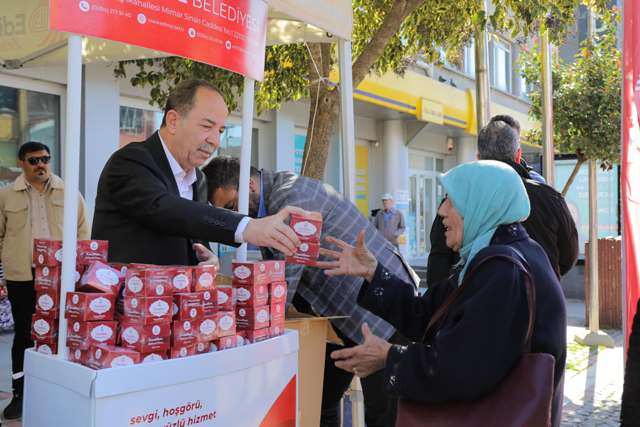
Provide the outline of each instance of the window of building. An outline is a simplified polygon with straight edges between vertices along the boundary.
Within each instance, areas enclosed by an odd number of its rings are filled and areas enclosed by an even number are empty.
[[[21,171],[17,166],[17,153],[19,146],[28,141],[40,142],[48,146],[52,155],[51,171],[60,176],[60,125],[61,121],[60,106],[60,95],[0,85],[0,188],[12,182],[20,175]]]
[[[511,46],[506,42],[500,39],[494,39],[492,52],[492,67],[491,71],[492,83],[495,88],[507,92],[511,92],[512,76],[512,67]]]
[[[469,45],[464,47],[463,56],[463,72],[471,77],[475,77],[475,46],[474,39],[472,39]]]
[[[120,134],[119,147],[124,146],[131,142],[138,141],[144,141],[154,133],[161,126],[163,113],[159,111],[122,105],[120,108]]]

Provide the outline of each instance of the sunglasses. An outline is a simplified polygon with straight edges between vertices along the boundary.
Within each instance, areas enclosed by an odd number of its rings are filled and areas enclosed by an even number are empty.
[[[31,157],[27,159],[26,159],[30,165],[35,166],[39,163],[45,164],[45,165],[49,163],[51,159],[51,156],[43,156],[39,157]]]

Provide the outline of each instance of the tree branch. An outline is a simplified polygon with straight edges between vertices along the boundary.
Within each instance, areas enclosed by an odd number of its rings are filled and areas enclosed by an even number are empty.
[[[585,161],[585,159],[580,156],[579,156],[576,164],[563,189],[561,193],[563,197],[566,197],[566,195],[568,191],[576,177],[582,165]]]

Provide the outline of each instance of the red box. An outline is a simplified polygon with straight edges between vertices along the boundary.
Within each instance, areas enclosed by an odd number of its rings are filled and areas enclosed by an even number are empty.
[[[286,282],[277,282],[269,284],[269,299],[270,303],[286,303],[288,286]]]
[[[116,296],[111,294],[76,292],[67,292],[66,297],[65,318],[83,321],[92,321],[113,320],[114,316]]]
[[[108,345],[115,345],[117,332],[117,322],[113,321],[106,321],[84,322],[71,319],[67,320],[68,327],[66,345],[71,349],[87,350],[93,345],[105,344]]]
[[[77,290],[86,291],[90,291],[106,293],[110,293],[117,296],[119,292],[120,276],[120,271],[114,269],[105,263],[99,262],[92,262],[86,269],[80,281],[80,285]]]
[[[77,289],[80,285],[80,281],[83,275],[86,270],[86,266],[76,263],[76,266],[74,280],[74,285]],[[61,268],[60,270],[60,275],[61,273]]]
[[[203,300],[203,316],[212,316],[216,314],[218,310],[217,297],[217,290],[213,289],[212,291],[205,291],[201,292]]]
[[[217,335],[219,338],[234,335],[236,334],[236,325],[235,312],[231,311],[219,311],[215,316],[216,323],[217,327]]]
[[[88,265],[94,262],[107,263],[108,261],[108,241],[104,240],[78,240],[77,245],[77,263],[79,264]]]
[[[271,280],[267,261],[254,261],[252,262],[232,262],[232,268],[233,272],[232,281],[235,284],[260,285],[267,285]]]
[[[195,354],[203,354],[208,353],[212,351],[211,347],[213,342],[209,341],[205,341],[207,342],[198,342],[196,343],[196,347]]]
[[[269,295],[268,285],[259,285],[235,284],[234,282],[233,286],[235,291],[236,306],[253,307],[265,305],[268,303]]]
[[[35,341],[35,351],[42,354],[51,355],[57,354],[57,342],[51,343],[50,343]]]
[[[255,330],[247,330],[245,333],[245,340],[249,343],[254,343],[266,340],[266,339],[270,338],[270,330],[269,327]]]
[[[68,356],[68,360],[72,362],[77,363],[84,365],[87,365],[88,362],[89,350],[71,349],[69,349]]]
[[[217,325],[215,315],[213,316],[206,317],[196,322],[197,338],[198,342],[207,342],[212,341],[217,338]]]
[[[289,225],[294,231],[300,240],[304,242],[310,242],[319,243],[322,229],[322,216],[320,212],[308,212],[304,215],[296,214],[291,214],[291,217]]]
[[[217,307],[218,311],[233,311],[235,306],[234,295],[234,289],[231,287],[217,287]]]
[[[196,353],[196,345],[194,344],[189,346],[172,347],[170,351],[170,358],[173,359],[186,357],[195,355]]]
[[[126,273],[124,293],[125,296],[164,296],[173,294],[173,287],[172,280],[175,275],[176,268],[171,267],[149,266],[143,266],[134,264],[129,266]]]
[[[157,352],[153,352],[141,354],[141,362],[139,363],[147,363],[160,361],[169,359],[168,352],[168,351],[159,351]]]
[[[57,319],[50,318],[42,316],[37,313],[32,315],[32,319],[31,336],[34,341],[37,341],[50,344],[57,343],[58,321]]]
[[[195,292],[191,293],[178,293],[173,296],[178,311],[173,315],[176,320],[192,320],[202,318],[204,314],[203,295],[201,292]]]
[[[269,306],[265,305],[258,307],[237,307],[236,312],[236,322],[238,330],[256,330],[266,328],[268,328],[270,324],[270,319]]]
[[[292,256],[286,256],[286,263],[296,264],[300,264],[304,265],[315,266],[319,255],[320,243],[303,242],[297,249],[296,253]]]
[[[44,239],[34,239],[34,243],[32,259],[33,264],[37,267],[40,266],[48,266],[52,267],[59,266],[62,261],[62,241],[58,240]]]
[[[147,324],[163,322],[170,322],[172,319],[172,312],[173,302],[171,296],[142,297],[126,296],[123,299],[124,308],[123,313],[130,320],[136,319],[137,323],[145,323]]]
[[[172,289],[174,293],[184,293],[193,292],[194,287],[193,282],[193,268],[185,266],[174,266],[170,269]]]
[[[284,260],[271,260],[266,262],[268,263],[268,267],[270,276],[270,282],[281,282],[285,281],[285,277],[286,265]]]
[[[211,290],[215,289],[216,285],[215,281],[217,274],[218,270],[216,266],[212,265],[204,265],[200,266],[193,267],[193,272],[194,284],[193,291],[202,291]]]
[[[186,347],[195,345],[198,340],[198,326],[199,322],[193,322],[189,320],[179,320],[172,322],[171,327],[172,331],[171,342],[172,347]]]
[[[285,303],[280,302],[278,303],[270,303],[270,319],[271,323],[284,323],[285,315]]]
[[[36,302],[35,311],[44,317],[57,318],[59,317],[59,294],[57,290],[46,289],[48,290],[41,290],[37,291],[36,296]]]
[[[50,267],[52,266],[35,266],[34,283],[34,287],[36,291],[43,290],[51,290],[59,292],[60,288],[61,274],[61,270],[60,266]]]
[[[140,363],[140,353],[136,351],[120,347],[104,345],[99,345],[90,347],[87,365],[95,369],[100,369],[124,366],[128,366]]]
[[[284,319],[282,322],[278,323],[272,323],[269,329],[269,335],[270,337],[274,337],[279,336],[283,334],[285,330]]]
[[[232,348],[240,347],[240,346],[244,345],[244,339],[242,336],[234,335],[222,337],[216,340],[211,343],[211,351],[220,351]]]
[[[144,324],[134,321],[122,321],[119,335],[121,347],[130,348],[144,354],[164,351],[168,350],[170,346],[171,326],[169,322],[150,324]]]

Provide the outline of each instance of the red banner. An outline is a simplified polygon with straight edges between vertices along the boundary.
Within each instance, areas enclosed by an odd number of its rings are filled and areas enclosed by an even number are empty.
[[[268,6],[264,0],[50,0],[50,29],[83,35],[92,36],[144,47],[191,59],[235,72],[259,80],[263,80]]]
[[[640,293],[640,3],[636,0],[625,0],[624,7],[623,90],[623,105],[622,136],[623,140],[621,184],[624,228],[623,239],[625,257],[623,261],[626,272],[624,280],[626,284],[626,306],[625,319],[627,344]]]

